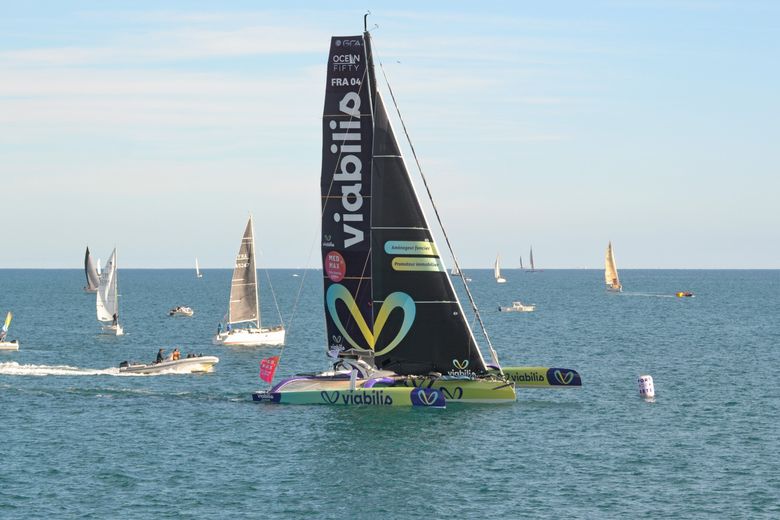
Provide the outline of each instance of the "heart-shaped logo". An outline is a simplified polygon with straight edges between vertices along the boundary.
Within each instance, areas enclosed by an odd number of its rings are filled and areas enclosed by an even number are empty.
[[[467,359],[461,361],[456,359],[452,360],[454,366],[459,370],[465,370],[469,365],[469,360]]]
[[[562,372],[561,370],[555,370],[554,373],[555,378],[559,383],[563,385],[567,385],[571,383],[574,377],[574,373],[570,371],[566,371]]]
[[[408,333],[414,321],[416,313],[416,306],[414,301],[408,294],[401,292],[395,292],[388,295],[377,313],[372,330],[368,325],[351,294],[346,287],[340,284],[333,284],[328,289],[326,295],[326,303],[331,318],[336,326],[348,343],[358,350],[364,350],[349,334],[340,319],[336,307],[336,303],[339,299],[346,304],[347,308],[371,350],[375,350],[375,342],[380,335],[392,311],[397,308],[402,309],[404,314],[403,321],[397,334],[384,348],[374,354],[378,356],[385,354],[393,350],[403,339]]]
[[[322,391],[321,396],[324,401],[330,404],[336,404],[338,400],[340,395],[339,391],[330,392]]]
[[[339,345],[341,344],[343,339],[342,336],[338,335],[332,335],[332,339],[334,343],[334,344]]]
[[[331,240],[332,236],[328,234],[329,235],[324,235],[323,237],[326,243],[327,242],[331,242]]]
[[[429,406],[437,402],[439,398],[438,392],[434,391],[427,391],[423,389],[419,389],[421,390],[417,390],[417,396],[420,401],[427,406]]]
[[[462,387],[456,387],[452,389],[452,391],[444,387],[440,387],[440,389],[447,399],[453,399],[457,400],[461,399],[463,395],[463,391]]]

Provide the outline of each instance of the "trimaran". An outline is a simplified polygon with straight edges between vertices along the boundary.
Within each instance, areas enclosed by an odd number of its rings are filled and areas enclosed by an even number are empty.
[[[331,38],[323,121],[323,155],[321,175],[321,206],[324,303],[329,355],[333,362],[332,370],[315,374],[301,374],[281,381],[269,389],[252,394],[254,400],[278,403],[398,406],[443,406],[445,402],[498,403],[515,401],[515,383],[531,386],[580,386],[580,377],[574,370],[537,367],[500,368],[495,350],[490,346],[492,364],[487,363],[482,355],[445,268],[402,157],[381,93],[377,89],[370,36],[367,30],[362,35]]]

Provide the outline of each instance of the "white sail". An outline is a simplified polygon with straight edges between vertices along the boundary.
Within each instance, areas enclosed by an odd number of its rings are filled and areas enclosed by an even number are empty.
[[[613,249],[610,241],[607,248],[605,258],[605,282],[608,288],[612,290],[621,290],[622,288],[617,271]]]
[[[198,259],[196,256],[195,261],[196,278],[202,278],[202,273],[200,272]]]
[[[96,267],[96,271],[98,275],[99,276],[100,276],[102,272],[101,265],[101,260],[99,257],[97,260]]]
[[[497,283],[504,283],[507,281],[501,276],[500,261],[500,255],[497,255],[494,266],[494,276]]]
[[[114,322],[114,315],[118,315],[117,269],[116,260],[116,249],[114,249],[111,256],[102,271],[100,277],[100,281],[97,293],[96,301],[97,319],[102,322]]]
[[[260,328],[260,319],[256,275],[253,224],[252,218],[250,215],[236,259],[232,278],[229,308],[228,322],[232,324],[247,322],[253,322]]]

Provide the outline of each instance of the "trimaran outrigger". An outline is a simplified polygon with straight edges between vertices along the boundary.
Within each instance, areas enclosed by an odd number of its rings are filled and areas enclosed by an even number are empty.
[[[538,367],[501,368],[489,338],[492,365],[485,362],[442,261],[409,176],[380,92],[377,88],[370,37],[367,29],[363,35],[331,38],[323,122],[323,154],[321,178],[323,278],[328,351],[334,362],[332,370],[317,374],[303,374],[283,380],[270,389],[253,394],[254,400],[278,403],[398,406],[443,406],[445,402],[490,403],[512,402],[516,399],[515,386],[580,386],[580,377],[575,370]]]

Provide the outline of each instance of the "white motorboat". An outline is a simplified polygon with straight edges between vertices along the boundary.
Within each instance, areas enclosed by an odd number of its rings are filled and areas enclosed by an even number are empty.
[[[533,312],[535,309],[535,304],[526,305],[519,301],[514,301],[511,306],[499,306],[499,311],[504,312]]]
[[[250,215],[236,258],[231,284],[226,330],[220,325],[217,335],[212,339],[215,345],[249,346],[272,345],[283,345],[285,340],[285,330],[283,325],[271,327],[262,327],[261,323],[255,258],[253,220]],[[243,326],[236,325],[248,324]]]
[[[182,374],[203,373],[212,372],[214,366],[219,362],[219,358],[215,356],[201,356],[186,357],[176,360],[168,360],[156,363],[143,364],[125,361],[120,364],[119,369],[120,373],[151,374],[169,373],[174,374]]]
[[[193,317],[194,313],[193,309],[187,306],[177,306],[168,311],[168,315],[172,317],[180,316],[189,317]]]

